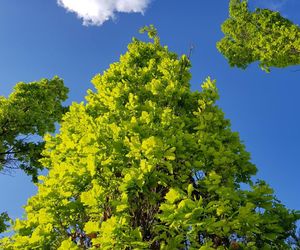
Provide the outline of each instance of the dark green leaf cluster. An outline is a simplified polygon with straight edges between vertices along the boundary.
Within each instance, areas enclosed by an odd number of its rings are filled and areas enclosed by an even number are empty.
[[[0,215],[0,233],[4,232],[9,226],[8,223],[10,219],[7,213],[6,212],[2,212]]]
[[[248,9],[247,0],[230,0],[230,17],[222,24],[222,30],[225,35],[217,44],[218,49],[228,60],[230,65],[239,67],[245,69],[251,62],[259,61],[261,68],[269,73],[270,67],[286,67],[292,65],[296,65],[300,64],[300,30],[299,26],[284,18],[277,12],[266,9],[258,9],[254,12],[250,12]]]
[[[66,108],[62,106],[62,102],[67,98],[68,89],[64,85],[62,80],[55,76],[52,80],[43,79],[38,82],[26,83],[21,82],[16,85],[13,92],[6,98],[0,95],[0,171],[6,171],[12,169],[22,169],[36,181],[38,172],[43,167],[39,161],[44,144],[38,137],[43,136],[46,132],[55,132],[55,123],[61,120],[62,114],[66,112]]]

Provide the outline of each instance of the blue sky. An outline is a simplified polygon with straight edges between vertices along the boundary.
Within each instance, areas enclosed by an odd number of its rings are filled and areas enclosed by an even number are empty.
[[[201,82],[208,76],[216,79],[221,98],[218,103],[232,123],[232,130],[238,131],[259,170],[258,177],[265,180],[273,187],[278,198],[291,209],[300,209],[299,191],[300,187],[300,114],[299,110],[300,76],[300,65],[283,69],[274,69],[268,74],[260,70],[256,63],[245,70],[230,68],[223,56],[217,50],[215,44],[222,36],[220,25],[228,17],[228,1],[212,0],[206,1],[192,0],[188,1],[158,0],[147,1],[125,0],[126,6],[113,5],[102,8],[86,8],[86,13],[92,9],[92,18],[85,20],[77,18],[76,14],[69,11],[78,7],[71,6],[68,13],[64,7],[70,6],[70,0],[60,0],[60,7],[55,0],[0,0],[0,95],[8,96],[16,82],[23,81],[28,82],[57,75],[64,79],[66,84],[70,89],[70,95],[67,103],[84,101],[87,89],[92,88],[90,78],[108,68],[110,63],[117,61],[120,55],[126,52],[126,47],[133,36],[144,39],[138,32],[139,28],[145,25],[154,24],[158,30],[163,44],[179,54],[187,53],[192,43],[195,48],[192,55],[192,90],[199,90]],[[27,198],[36,192],[35,188],[28,178],[18,171],[14,177],[0,175],[0,211],[8,211],[12,217],[19,217],[23,214],[21,208],[26,202]],[[251,8],[260,7],[269,7],[280,11],[295,23],[300,23],[300,0],[249,0]],[[99,11],[106,11],[106,15],[97,16]],[[83,25],[83,21],[87,24],[95,23],[101,26]],[[133,10],[136,13],[125,13]],[[113,18],[105,22],[106,18]]]

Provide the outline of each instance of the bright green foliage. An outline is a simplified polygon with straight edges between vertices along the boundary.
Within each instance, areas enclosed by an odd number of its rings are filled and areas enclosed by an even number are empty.
[[[37,180],[38,170],[44,168],[39,161],[44,144],[41,140],[38,140],[37,136],[43,136],[46,132],[55,132],[55,123],[61,120],[62,114],[67,110],[62,105],[62,101],[66,100],[67,96],[68,90],[64,85],[62,80],[55,76],[52,80],[43,79],[38,82],[34,82],[27,84],[21,82],[16,85],[11,95],[7,98],[0,96],[0,171],[4,171],[19,168],[25,171],[26,174],[32,176],[33,182]]]
[[[158,39],[153,43],[147,43],[134,39],[128,47],[128,52],[120,57],[120,61],[112,64],[107,71],[94,77],[92,81],[97,92],[88,91],[87,103],[73,104],[64,117],[59,134],[54,137],[48,136],[42,164],[50,170],[48,176],[40,177],[37,194],[27,201],[25,219],[15,221],[15,236],[1,240],[2,249],[170,249],[235,249],[239,247],[247,249],[265,249],[286,248],[285,241],[295,229],[295,222],[299,216],[296,212],[288,210],[274,198],[273,191],[262,180],[252,184],[251,178],[257,171],[239,138],[237,133],[231,131],[229,121],[225,119],[222,111],[215,105],[218,95],[214,81],[208,79],[203,83],[201,92],[191,92],[189,83],[190,77],[189,69],[190,64],[186,56],[179,57],[158,43]],[[250,184],[250,190],[242,190],[240,183]]]
[[[278,12],[271,11],[267,9],[258,9],[254,12],[250,12],[248,9],[247,0],[230,0],[230,8],[229,6],[230,17],[222,25],[222,30],[225,35],[225,37],[218,42],[217,45],[218,50],[228,59],[230,65],[239,67],[244,69],[251,63],[258,60],[262,69],[268,71],[269,73],[270,67],[286,67],[290,65],[296,65],[300,64],[300,27],[287,19],[282,17]]]

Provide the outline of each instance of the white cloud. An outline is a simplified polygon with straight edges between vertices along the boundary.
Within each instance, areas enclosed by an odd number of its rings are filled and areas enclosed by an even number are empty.
[[[114,18],[116,12],[133,13],[131,12],[139,13],[143,14],[151,0],[57,0],[58,5],[62,6],[70,12],[76,13],[78,17],[82,19],[84,25],[102,25],[106,21]]]

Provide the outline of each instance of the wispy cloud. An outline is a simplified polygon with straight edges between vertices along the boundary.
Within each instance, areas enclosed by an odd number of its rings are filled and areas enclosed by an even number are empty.
[[[76,13],[78,17],[82,19],[84,25],[102,25],[106,21],[115,17],[115,13],[120,12],[126,13],[130,13],[134,12],[143,14],[149,4],[151,0],[57,0],[58,5],[62,6],[70,12]]]
[[[255,6],[261,8],[266,8],[275,11],[281,11],[284,6],[288,1],[289,0],[269,0],[263,1],[259,0],[255,0],[254,3]]]

